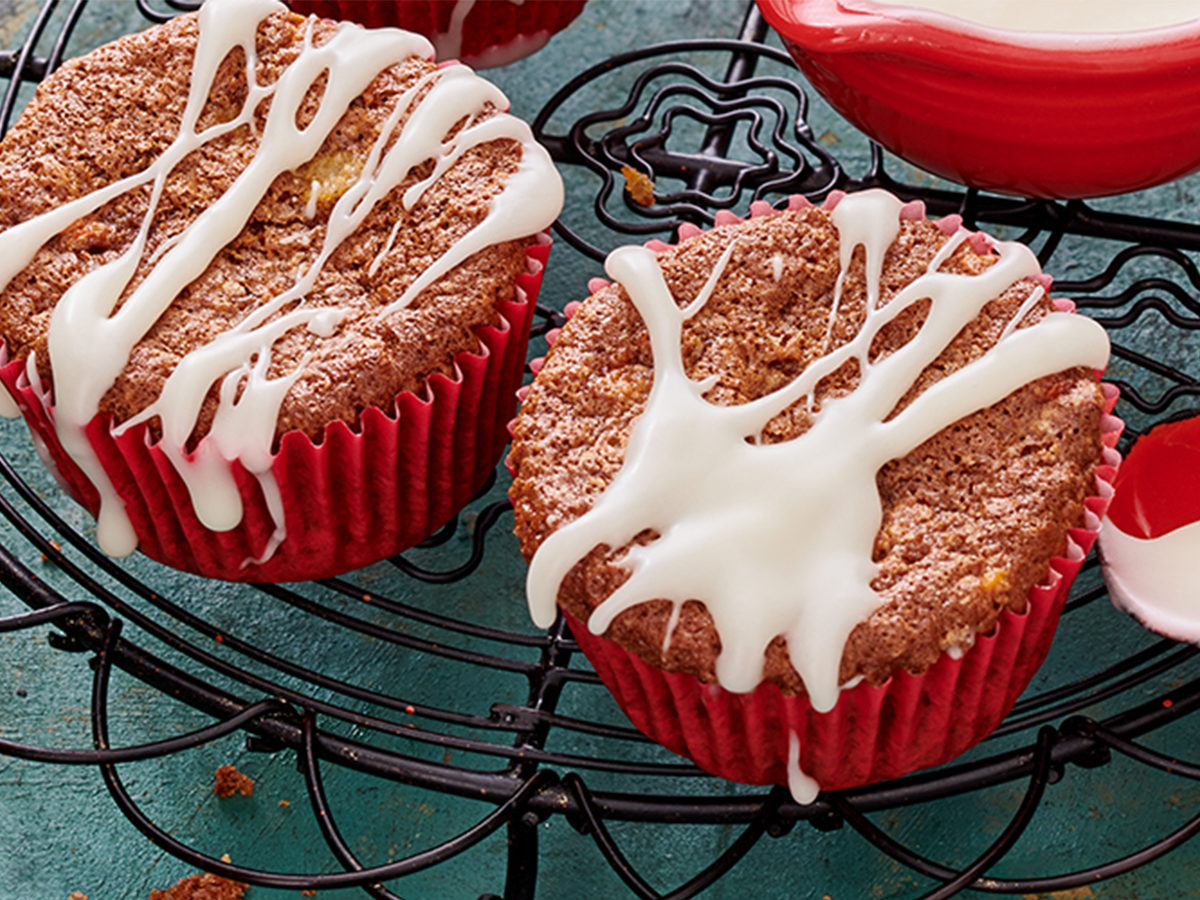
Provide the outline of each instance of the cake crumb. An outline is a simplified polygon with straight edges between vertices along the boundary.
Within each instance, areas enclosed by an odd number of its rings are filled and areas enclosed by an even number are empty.
[[[290,801],[282,798],[279,802],[279,807],[286,808],[291,806]]]
[[[88,900],[88,896],[82,893],[78,891],[74,891],[68,898],[68,900]]]
[[[227,798],[239,792],[245,796],[252,796],[255,784],[254,780],[240,772],[232,765],[227,764],[218,768],[215,773],[214,792],[222,799]]]
[[[645,174],[625,164],[621,169],[621,173],[625,180],[625,189],[635,203],[644,207],[652,206],[655,202],[654,193],[654,182]]]
[[[165,891],[155,890],[151,892],[149,900],[242,900],[245,894],[246,885],[209,873],[202,873],[184,878]]]
[[[300,891],[300,896],[305,897],[316,897],[316,891],[312,889],[308,889]]]

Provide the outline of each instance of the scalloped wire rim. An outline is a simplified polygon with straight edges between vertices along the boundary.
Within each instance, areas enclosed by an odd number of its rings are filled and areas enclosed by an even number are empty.
[[[938,883],[925,897],[945,897],[964,889],[1027,893],[1073,888],[1129,870],[1163,855],[1200,831],[1200,815],[1134,853],[1096,867],[1056,876],[1001,880],[980,876],[1007,853],[1066,764],[1104,765],[1113,751],[1185,779],[1200,779],[1200,763],[1172,760],[1132,742],[1200,708],[1200,679],[1192,680],[1098,722],[1071,714],[1099,700],[1124,695],[1193,659],[1200,650],[1162,640],[1083,678],[1022,699],[993,738],[1068,717],[1058,728],[1042,727],[1030,746],[797,805],[780,788],[751,795],[726,795],[718,781],[711,796],[677,797],[672,779],[700,774],[689,764],[574,755],[544,749],[553,728],[641,745],[647,740],[631,729],[556,713],[560,692],[577,685],[600,691],[594,672],[572,666],[577,647],[560,621],[547,635],[519,633],[441,616],[335,578],[319,585],[320,599],[282,585],[256,587],[277,601],[342,628],[403,646],[432,658],[518,673],[528,683],[524,704],[494,703],[485,718],[364,689],[286,660],[220,629],[132,577],[57,516],[2,458],[0,512],[29,545],[15,551],[0,546],[0,581],[33,611],[0,619],[0,633],[54,626],[52,647],[95,653],[91,693],[92,749],[60,750],[9,740],[0,741],[0,754],[62,765],[96,765],[119,810],[155,844],[190,864],[252,884],[305,890],[357,885],[376,898],[396,897],[379,883],[443,862],[504,827],[510,844],[506,894],[532,897],[537,881],[537,824],[557,813],[596,843],[597,851],[636,897],[692,897],[724,876],[762,836],[783,837],[800,819],[826,830],[848,825],[888,856]],[[1200,328],[1200,303],[1175,281],[1158,277],[1121,282],[1126,268],[1148,257],[1179,272],[1187,286],[1200,291],[1200,273],[1182,249],[1200,249],[1200,226],[1097,212],[1078,202],[1031,201],[945,189],[923,189],[893,180],[877,147],[867,175],[853,179],[807,130],[805,93],[790,79],[754,75],[762,59],[790,67],[785,54],[760,44],[766,29],[751,5],[737,41],[682,42],[634,50],[581,74],[554,95],[535,122],[563,165],[584,165],[602,178],[595,213],[621,243],[627,234],[671,236],[681,223],[708,224],[716,211],[800,190],[819,202],[831,190],[881,185],[907,199],[921,197],[933,213],[1022,228],[1046,261],[1065,234],[1132,240],[1098,276],[1055,285],[1117,332],[1156,312],[1180,330]],[[125,789],[115,766],[181,752],[240,730],[254,749],[294,748],[314,814],[340,874],[288,874],[226,864],[173,839],[152,821]],[[342,836],[322,782],[321,763],[350,766],[370,775],[482,800],[492,807],[474,826],[448,840],[385,866],[364,868]],[[983,855],[959,871],[931,861],[889,836],[865,815],[1026,778],[1025,797],[1005,832]],[[678,888],[660,895],[630,863],[608,828],[614,821],[724,823],[745,826],[724,852]],[[109,678],[114,665],[213,717],[214,724],[169,740],[114,749],[108,742]],[[19,49],[0,53],[0,76],[8,80],[0,106],[0,133],[8,127],[22,82],[37,81],[58,65],[87,0],[71,1],[44,57],[35,51],[46,43],[58,0],[46,0]],[[1114,354],[1164,389],[1122,382],[1123,402],[1144,420],[1126,430],[1127,443],[1154,418],[1176,418],[1195,411],[1198,382],[1186,373],[1114,341]],[[544,130],[566,99],[608,72],[645,63],[626,102],[614,110],[593,111],[558,136]],[[392,562],[404,574],[432,585],[463,580],[478,568],[509,505],[503,501],[484,506],[475,520],[464,562],[433,570],[403,555]],[[689,180],[662,209],[645,210],[616,189],[615,170],[630,162],[648,168],[682,166]],[[504,768],[490,772],[422,761],[372,744],[372,735],[446,746],[499,760]],[[663,779],[660,792],[622,793],[592,790],[583,772],[615,772]],[[25,562],[41,554],[97,602],[73,602],[38,576]],[[664,58],[699,50],[727,52],[730,61],[722,79]],[[698,122],[706,129],[698,152],[680,155],[665,148],[674,121]],[[147,21],[160,21],[198,4],[181,0],[136,1]],[[757,164],[723,161],[738,128],[747,135]],[[397,618],[397,627],[382,626],[344,610],[355,600]],[[171,665],[142,646],[150,638],[185,656],[193,669]],[[605,253],[561,222],[557,229],[569,242],[597,259]],[[535,336],[562,326],[562,313],[539,307]],[[1100,587],[1076,590],[1067,613],[1106,597]],[[320,724],[324,721],[352,722],[369,736],[353,741]],[[455,521],[425,542],[425,548],[445,545],[461,531]],[[482,652],[455,646],[455,636],[483,639],[499,651]],[[618,196],[640,222],[627,222],[606,209]],[[441,730],[462,724],[495,738],[460,737]],[[407,634],[407,622],[438,630],[434,639]],[[218,678],[245,686],[245,697],[216,686]],[[182,628],[164,629],[148,612],[164,613]],[[368,702],[384,713],[364,714],[348,701]],[[537,652],[532,663],[508,651],[522,648]],[[664,123],[654,135],[654,114],[634,114],[648,106]],[[220,637],[227,656],[205,649]],[[136,641],[121,636],[123,627],[138,629]],[[765,100],[751,95],[759,88],[776,92]],[[665,76],[671,84],[651,90],[655,78]],[[587,129],[610,127],[598,141]]]

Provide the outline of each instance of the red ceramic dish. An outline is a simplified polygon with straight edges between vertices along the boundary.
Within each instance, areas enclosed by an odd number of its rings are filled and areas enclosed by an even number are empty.
[[[1079,34],[1010,31],[980,26],[942,14],[857,0],[757,0],[765,18],[780,33],[792,56],[815,88],[847,119],[892,152],[929,171],[975,187],[1016,194],[1060,198],[1100,196],[1142,189],[1200,170],[1200,22],[1119,34]]]
[[[1124,532],[1145,539],[1157,538],[1200,519],[1200,416],[1156,427],[1135,444],[1113,483],[1115,494],[1108,511],[1108,518]]]
[[[1199,536],[1196,523],[1200,521],[1200,416],[1158,426],[1137,441],[1113,482],[1114,495],[1100,533],[1102,570],[1114,605],[1137,619],[1145,628],[1173,639],[1200,644],[1200,601],[1195,590],[1195,561]]]

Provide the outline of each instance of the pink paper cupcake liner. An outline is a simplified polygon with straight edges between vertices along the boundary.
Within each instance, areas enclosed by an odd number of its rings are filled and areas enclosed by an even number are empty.
[[[715,775],[748,784],[788,784],[790,745],[799,740],[799,770],[828,791],[861,786],[946,762],[978,743],[998,726],[1045,660],[1070,587],[1095,539],[1112,494],[1112,482],[1121,460],[1115,446],[1125,424],[1111,413],[1119,396],[1116,387],[1101,383],[1105,404],[1101,422],[1102,458],[1095,474],[1095,494],[1086,499],[1084,525],[1069,530],[1065,555],[1051,559],[1045,583],[1032,589],[1023,612],[1004,611],[990,633],[980,636],[960,655],[945,654],[921,675],[901,670],[879,687],[863,683],[843,689],[834,708],[825,714],[814,711],[806,695],[788,697],[775,684],[763,683],[750,693],[735,693],[687,674],[662,671],[602,636],[592,634],[585,624],[563,612],[578,644],[629,719],[642,733]],[[955,215],[935,223],[949,234],[957,231],[962,220]],[[774,214],[771,205],[761,201],[751,205],[751,217]],[[904,218],[924,218],[924,205],[906,204]],[[724,210],[716,215],[717,226],[743,220]],[[681,226],[680,241],[701,232],[699,227]],[[981,253],[990,245],[984,234],[971,241]],[[1073,302],[1055,299],[1059,311],[1074,311]],[[793,197],[789,209],[810,205],[804,197]],[[659,252],[669,245],[651,240],[645,246]],[[608,283],[594,278],[588,288],[593,292]],[[829,207],[841,198],[837,192],[826,202]]]
[[[238,581],[296,581],[328,577],[378,561],[414,545],[441,527],[483,486],[507,444],[506,425],[515,411],[515,392],[521,380],[532,318],[551,241],[543,234],[526,251],[529,270],[516,278],[516,300],[498,304],[499,324],[478,329],[479,350],[455,355],[453,378],[434,372],[421,393],[402,392],[390,411],[368,407],[355,430],[342,421],[329,424],[317,442],[297,431],[282,435],[271,470],[282,493],[286,538],[273,554],[260,563],[275,527],[257,479],[237,462],[231,463],[245,511],[237,528],[217,533],[199,523],[184,482],[143,424],[115,434],[110,416],[97,416],[87,426],[87,436],[125,505],[143,553],[167,565],[213,578]],[[24,361],[8,359],[5,349],[0,378],[15,399],[57,476],[72,496],[95,515],[99,505],[96,489],[61,446],[54,428],[52,399],[28,378]]]

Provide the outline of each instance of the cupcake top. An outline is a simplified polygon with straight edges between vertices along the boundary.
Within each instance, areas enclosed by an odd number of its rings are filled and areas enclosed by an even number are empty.
[[[433,372],[452,374],[455,354],[478,349],[477,328],[498,323],[497,302],[514,299],[513,277],[526,269],[525,245],[553,221],[562,203],[561,180],[525,124],[508,115],[504,94],[462,65],[437,67],[427,40],[405,32],[302,19],[272,0],[209,0],[198,13],[123,39],[67,64],[48,79],[0,149],[0,331],[11,357],[27,359],[30,378],[53,393],[57,436],[101,493],[100,542],[113,554],[131,551],[132,535],[83,431],[98,413],[123,428],[145,421],[187,483],[202,519],[224,528],[237,513],[228,459],[267,479],[276,438],[294,429],[318,440],[326,424],[339,420],[354,426],[363,408],[391,408],[399,391],[419,391]]]
[[[625,248],[610,256],[606,271],[615,279],[582,304],[545,360],[514,428],[512,493],[518,535],[531,562],[528,588],[534,619],[548,625],[557,602],[579,619],[654,665],[746,692],[767,679],[792,694],[806,691],[817,710],[832,708],[840,687],[862,678],[879,685],[900,667],[918,672],[990,629],[1003,609],[1022,609],[1030,590],[1047,577],[1050,558],[1066,552],[1070,528],[1081,524],[1102,449],[1099,431],[1103,400],[1094,372],[1107,364],[1108,340],[1096,322],[1056,310],[1032,252],[1019,243],[988,245],[950,220],[934,225],[884,191],[842,197],[832,209],[800,208],[716,227],[667,249]]]

